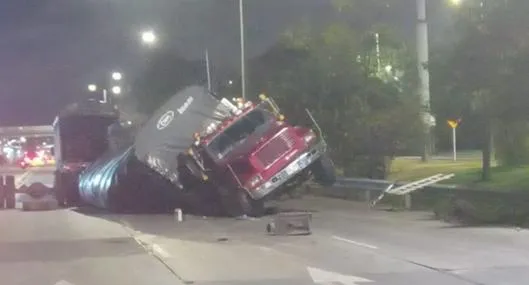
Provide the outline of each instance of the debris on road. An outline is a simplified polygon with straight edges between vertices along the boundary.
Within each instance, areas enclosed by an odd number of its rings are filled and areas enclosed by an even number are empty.
[[[183,220],[183,214],[182,209],[175,209],[175,213],[176,221],[178,222],[182,222]]]
[[[307,212],[291,212],[287,213],[281,213],[275,216],[272,222],[268,224],[266,230],[268,234],[275,235],[309,235],[312,233],[310,224],[312,219],[312,214]]]

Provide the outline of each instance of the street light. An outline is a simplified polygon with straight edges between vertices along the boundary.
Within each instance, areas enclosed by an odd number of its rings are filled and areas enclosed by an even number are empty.
[[[88,86],[88,90],[91,92],[93,92],[97,91],[97,86],[94,84],[89,84]]]
[[[148,30],[150,31],[145,31],[141,33],[141,39],[143,43],[150,45],[154,44],[156,42],[157,38],[155,34],[152,30]]]
[[[118,81],[122,79],[122,74],[119,72],[113,72],[112,75],[112,79],[116,81]]]
[[[246,80],[245,72],[246,74],[245,67],[245,47],[244,26],[244,16],[243,12],[244,12],[243,0],[239,0],[239,7],[240,29],[240,34],[241,56],[241,85],[242,91],[241,89],[243,99],[246,99]]]
[[[112,93],[117,95],[121,94],[121,90],[122,91],[120,86],[113,86],[112,89]]]
[[[462,0],[450,0],[450,3],[455,6],[459,6],[462,2]]]

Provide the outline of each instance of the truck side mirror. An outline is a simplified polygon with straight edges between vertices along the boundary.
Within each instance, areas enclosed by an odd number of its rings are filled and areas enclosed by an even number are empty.
[[[55,147],[51,147],[50,150],[51,154],[54,155],[55,155],[54,148]]]

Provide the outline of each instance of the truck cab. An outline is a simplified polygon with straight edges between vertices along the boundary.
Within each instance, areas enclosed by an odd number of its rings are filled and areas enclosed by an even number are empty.
[[[322,185],[333,185],[336,179],[334,166],[327,153],[327,145],[316,122],[308,111],[308,113],[317,132],[310,128],[293,125],[286,121],[273,100],[265,95],[260,95],[260,102],[256,103],[236,98],[233,103],[226,99],[220,101],[231,110],[232,115],[223,121],[211,123],[202,133],[195,134],[195,143],[188,153],[196,163],[194,168],[187,165],[190,173],[194,173],[204,181],[209,181],[220,193],[225,202],[225,208],[229,209],[233,214],[260,215],[264,209],[263,202],[269,198],[289,192],[313,178]]]

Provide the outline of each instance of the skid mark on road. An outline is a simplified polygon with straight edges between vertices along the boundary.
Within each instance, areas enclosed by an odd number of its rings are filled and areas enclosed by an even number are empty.
[[[376,250],[379,247],[365,243],[359,242],[345,238],[338,236],[332,236],[333,239],[336,240],[351,244],[358,246],[367,248]]]

